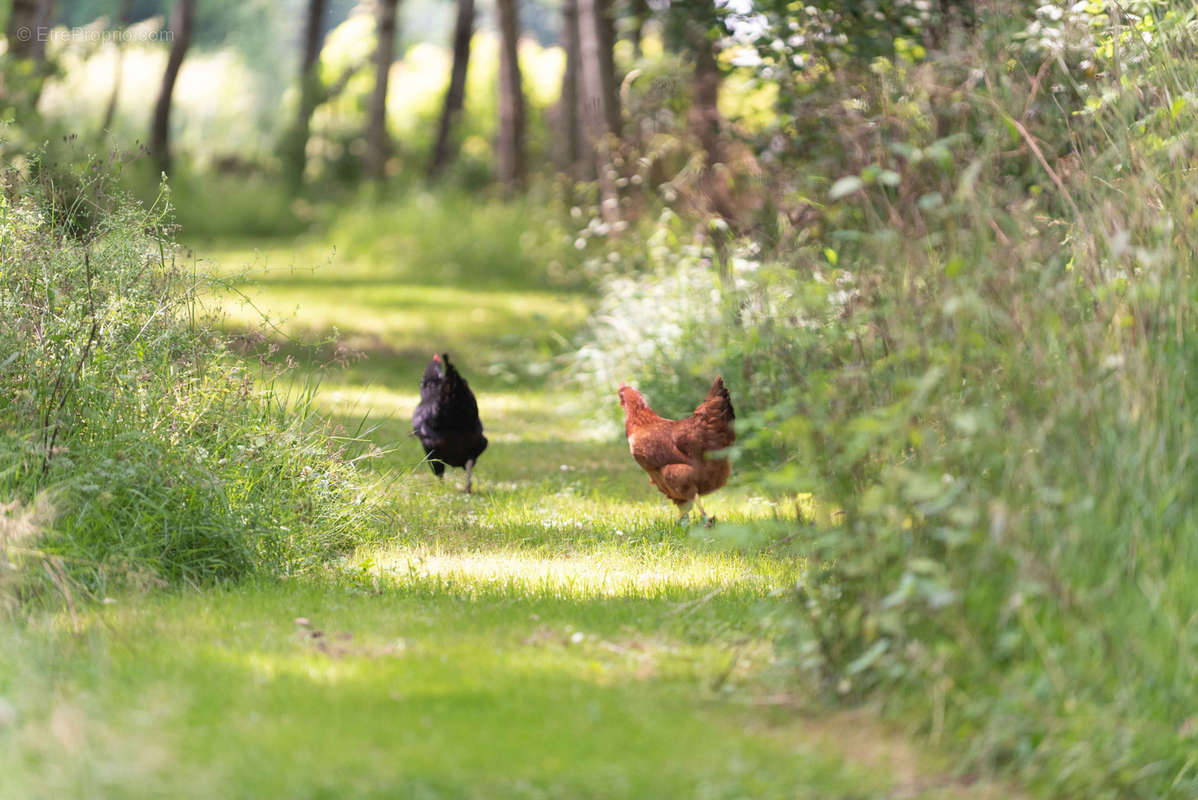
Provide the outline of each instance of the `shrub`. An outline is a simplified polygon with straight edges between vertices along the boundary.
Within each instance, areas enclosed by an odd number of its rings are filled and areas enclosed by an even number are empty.
[[[1091,64],[1049,59],[1040,81],[1025,81],[1017,68],[1026,42],[992,52],[993,42],[927,64],[896,58],[840,68],[802,103],[823,108],[817,124],[836,132],[770,178],[811,203],[800,225],[764,224],[778,239],[755,237],[729,247],[762,263],[751,269],[648,271],[634,284],[609,281],[599,333],[633,325],[644,304],[618,298],[671,298],[665,344],[640,360],[629,350],[619,365],[643,381],[664,385],[706,359],[743,376],[740,449],[772,460],[754,479],[775,491],[808,492],[837,511],[821,528],[777,523],[807,563],[792,600],[792,633],[783,648],[828,697],[854,701],[872,694],[913,715],[933,738],[960,741],[971,765],[1015,770],[1056,797],[1190,797],[1198,791],[1192,758],[1198,668],[1190,654],[1198,575],[1195,411],[1192,213],[1197,198],[1185,176],[1194,149],[1194,15],[1138,3],[1135,19],[1096,32]],[[715,333],[712,308],[696,301],[714,289],[724,322]],[[672,246],[684,263],[688,247]]]
[[[684,221],[668,209],[663,212],[642,250],[634,255],[642,262],[628,268],[624,257],[591,269],[602,274],[598,281],[600,297],[590,318],[582,344],[573,358],[573,376],[606,398],[623,380],[633,380],[652,399],[668,403],[694,401],[694,388],[712,379],[707,373],[716,370],[722,337],[722,302],[718,277],[713,266],[714,252],[703,241],[687,235]],[[606,405],[613,415],[620,411],[613,402]]]
[[[76,176],[75,191],[66,195],[52,191],[48,180],[13,179],[0,197],[0,452],[6,454],[0,476],[0,501],[32,502],[38,495],[49,497],[58,514],[37,541],[38,553],[58,559],[76,579],[95,590],[134,574],[174,584],[238,578],[254,571],[285,573],[309,568],[372,533],[378,507],[356,473],[346,443],[312,414],[311,395],[284,397],[232,355],[200,300],[212,287],[182,261],[170,235],[169,208],[159,205],[148,209],[108,192],[104,171],[97,167]],[[72,209],[85,203],[88,225]]]

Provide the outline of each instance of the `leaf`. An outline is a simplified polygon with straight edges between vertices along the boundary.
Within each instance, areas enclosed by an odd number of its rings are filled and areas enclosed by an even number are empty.
[[[835,182],[832,186],[829,192],[829,198],[833,200],[840,199],[861,189],[864,185],[864,181],[859,176],[845,176]]]
[[[879,639],[864,653],[859,657],[847,665],[846,672],[849,675],[855,675],[867,669],[875,663],[889,648],[890,643],[888,639]]]
[[[909,560],[907,567],[914,573],[926,575],[940,575],[945,572],[945,568],[943,564],[930,558],[918,557]]]
[[[944,199],[940,192],[933,192],[922,195],[917,202],[919,208],[924,211],[930,211],[943,205]]]

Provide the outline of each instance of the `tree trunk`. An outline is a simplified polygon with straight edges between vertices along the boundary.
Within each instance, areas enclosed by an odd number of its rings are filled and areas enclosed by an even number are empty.
[[[114,66],[113,86],[100,128],[99,137],[102,142],[110,130],[114,121],[123,77],[123,65],[124,49],[121,37],[117,37],[114,42],[115,51]],[[133,0],[122,0],[117,22],[116,31],[123,31],[127,28],[131,20]]]
[[[282,149],[285,175],[292,188],[297,189],[303,185],[306,166],[306,153],[312,117],[319,103],[321,91],[319,68],[319,58],[323,43],[323,20],[327,4],[326,0],[309,0],[305,24],[300,69],[300,100],[294,127],[286,136]]]
[[[368,177],[378,180],[385,177],[386,163],[390,153],[390,142],[386,125],[386,110],[389,73],[394,60],[398,0],[378,0],[378,40],[376,54],[376,80],[370,102],[366,146],[365,170]]]
[[[34,61],[40,63],[45,61],[48,33],[53,21],[56,0],[38,0],[34,17],[33,35],[30,54]]]
[[[453,41],[453,60],[450,80],[434,146],[428,169],[428,179],[436,179],[452,159],[451,137],[454,124],[460,115],[464,104],[465,88],[474,22],[474,0],[457,0],[457,17]]]
[[[611,60],[610,48],[606,46],[604,16],[605,0],[579,0],[580,61],[581,83],[580,103],[587,144],[592,148],[600,192],[600,209],[604,220],[610,224],[620,220],[619,200],[615,182],[616,175],[611,158],[611,142],[618,134],[619,107],[613,108],[613,100],[616,96],[613,74],[608,71]]]
[[[314,72],[318,62],[323,43],[323,19],[326,7],[326,0],[309,0],[305,24],[301,65],[301,80],[306,81]],[[317,93],[312,91],[311,96],[315,97]]]
[[[635,57],[639,60],[643,55],[642,45],[645,25],[650,17],[650,9],[648,0],[630,0],[630,12],[633,23],[630,34],[632,44]]]
[[[697,36],[693,48],[695,59],[691,93],[692,100],[688,115],[688,124],[699,143],[705,157],[706,167],[723,161],[720,137],[721,117],[717,106],[720,78],[714,45],[705,36]]]
[[[150,152],[161,172],[169,173],[171,162],[169,146],[169,121],[174,87],[189,46],[193,28],[196,0],[178,0],[172,15],[170,28],[172,43],[153,117],[150,141]]]
[[[497,153],[497,169],[499,180],[512,190],[524,186],[526,175],[525,152],[525,108],[518,54],[519,26],[517,0],[496,0],[500,36],[499,113],[499,125]]]
[[[618,82],[614,59],[614,50],[616,39],[613,0],[593,0],[599,46],[600,79],[604,96],[604,113],[608,131],[617,138],[622,135],[622,120]]]
[[[8,60],[16,62],[26,62],[25,66],[6,75],[6,84],[0,87],[0,98],[12,104],[19,116],[35,111],[43,83],[48,73],[45,63],[46,44],[54,9],[54,0],[13,0],[6,30]]]
[[[575,180],[583,179],[581,129],[579,115],[580,77],[580,65],[578,0],[563,0],[563,40],[566,57],[560,103],[565,171]]]
[[[714,3],[709,2],[688,25],[691,50],[695,59],[691,93],[692,101],[688,116],[688,126],[698,142],[704,161],[699,180],[699,187],[706,210],[730,219],[733,211],[727,180],[722,167],[726,160],[723,144],[721,115],[718,108],[718,97],[721,80],[717,58],[717,44],[710,34],[711,26],[715,24],[716,16]]]
[[[6,31],[8,57],[14,60],[33,59],[36,20],[38,16],[39,4],[38,0],[13,0]]]
[[[973,28],[976,18],[976,13],[973,0],[938,0],[936,18],[935,23],[928,28],[927,35],[927,42],[930,49],[940,50],[948,46],[950,42],[950,36],[955,29],[967,31]]]

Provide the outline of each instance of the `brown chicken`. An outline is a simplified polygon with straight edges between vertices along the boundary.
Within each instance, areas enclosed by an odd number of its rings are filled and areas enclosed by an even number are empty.
[[[708,458],[706,454],[730,447],[735,440],[733,424],[735,416],[730,396],[721,377],[717,377],[705,399],[690,417],[679,420],[664,419],[653,411],[639,391],[622,384],[619,390],[620,401],[625,413],[627,440],[634,459],[648,473],[651,483],[681,509],[680,522],[684,521],[699,496],[708,494],[724,486],[730,475],[731,467],[728,458]],[[715,520],[709,520],[699,501],[698,506],[704,522],[709,525]]]

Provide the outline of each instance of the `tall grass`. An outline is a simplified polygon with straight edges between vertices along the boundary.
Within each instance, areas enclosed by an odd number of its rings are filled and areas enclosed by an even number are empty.
[[[85,588],[99,592],[114,583],[180,583],[232,579],[254,571],[284,573],[305,569],[371,535],[379,507],[353,467],[363,448],[321,423],[311,411],[311,386],[299,397],[282,397],[272,389],[271,377],[287,365],[266,365],[255,375],[233,356],[198,298],[209,295],[205,279],[181,259],[172,239],[169,206],[145,208],[109,191],[105,170],[96,167],[66,180],[40,172],[35,178],[13,177],[0,198],[0,449],[0,502],[24,504],[47,497],[56,513],[23,551],[34,562],[51,558]]]
[[[723,325],[700,313],[674,336],[674,373],[706,361],[736,376],[743,450],[783,455],[755,479],[780,491],[809,492],[838,510],[829,526],[777,524],[811,564],[796,587],[790,654],[831,698],[858,699],[878,692],[937,741],[956,741],[972,765],[1016,771],[1054,797],[1193,797],[1198,791],[1193,755],[1198,676],[1194,650],[1198,576],[1195,398],[1193,180],[1196,116],[1195,14],[1143,3],[1134,12],[1095,18],[1097,49],[1085,64],[1057,52],[1024,72],[1022,46],[980,37],[968,50],[928,63],[878,59],[866,70],[845,66],[805,102],[821,109],[822,138],[799,122],[799,136],[826,143],[784,176],[796,194],[819,199],[809,224],[734,245],[748,269],[710,270],[705,284],[686,278],[692,304],[716,294],[725,312]],[[618,315],[595,329],[601,343],[638,320]],[[668,391],[659,357],[639,377]],[[638,375],[638,359],[605,366]]]

